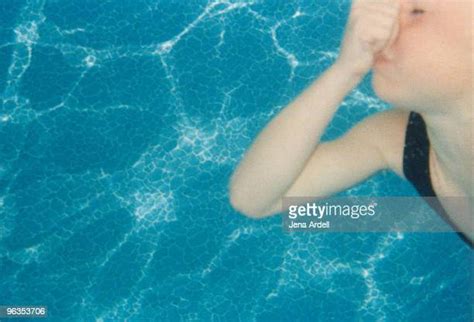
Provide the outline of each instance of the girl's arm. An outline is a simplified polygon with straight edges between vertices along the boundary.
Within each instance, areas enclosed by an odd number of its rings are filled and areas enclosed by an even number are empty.
[[[340,168],[341,174],[334,180],[336,184],[326,181],[308,182],[316,179],[317,175],[335,174],[334,169],[328,168],[328,156],[337,157],[331,145],[319,144],[321,136],[341,102],[350,90],[355,87],[370,69],[377,54],[396,37],[398,12],[398,0],[354,0],[338,60],[292,102],[279,113],[261,132],[248,150],[232,176],[230,182],[230,200],[233,207],[243,213],[253,217],[259,217],[273,213],[280,200],[291,187],[300,187],[294,192],[311,195],[319,190],[309,188],[317,184],[325,191],[333,191],[360,179],[360,175],[352,177],[346,175],[346,171]],[[383,166],[378,150],[369,145],[369,151],[365,151],[367,158],[374,158],[371,162],[354,163],[354,160],[346,160],[347,166],[351,174],[360,166],[365,166],[366,170],[361,172],[364,175]],[[299,177],[300,173],[314,173],[312,178]],[[353,133],[365,132],[360,130]]]
[[[233,206],[240,211],[249,215],[258,215],[282,196],[303,169],[310,156],[316,149],[320,138],[339,105],[349,91],[360,81],[360,77],[352,74],[342,66],[336,63],[331,67],[315,82],[308,88],[294,101],[280,112],[261,132],[248,150],[232,176],[230,184],[230,199]]]

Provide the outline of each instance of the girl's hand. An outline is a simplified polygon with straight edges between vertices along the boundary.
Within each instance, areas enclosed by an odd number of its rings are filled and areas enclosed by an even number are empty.
[[[365,75],[371,68],[378,53],[391,46],[398,34],[399,24],[400,0],[353,0],[351,10],[342,43],[338,63],[348,69],[350,73],[360,76]]]

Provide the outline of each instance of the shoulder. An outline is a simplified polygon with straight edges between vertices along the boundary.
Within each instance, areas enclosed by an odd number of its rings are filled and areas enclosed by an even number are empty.
[[[403,177],[403,156],[405,141],[405,135],[410,113],[409,111],[397,109],[390,109],[370,116],[365,119],[358,125],[359,131],[363,133],[365,140],[379,150],[380,155],[384,158],[387,167],[392,169],[399,175]]]

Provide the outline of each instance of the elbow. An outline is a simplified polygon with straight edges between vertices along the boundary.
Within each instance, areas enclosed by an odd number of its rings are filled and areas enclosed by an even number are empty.
[[[232,208],[237,212],[249,218],[256,219],[260,219],[271,215],[272,213],[268,211],[268,207],[262,207],[262,204],[258,204],[259,198],[255,198],[246,186],[238,183],[236,179],[236,174],[234,173],[230,180],[228,184],[228,200]]]
[[[246,199],[242,197],[239,197],[237,193],[231,189],[229,194],[229,198],[230,204],[234,210],[245,216],[249,218],[255,219],[259,219],[265,217],[266,213],[252,206],[251,202],[247,201],[245,201]]]
[[[239,199],[235,197],[235,194],[230,194],[230,204],[235,211],[250,218],[255,219],[261,218],[263,216],[257,211],[256,211],[247,205]]]

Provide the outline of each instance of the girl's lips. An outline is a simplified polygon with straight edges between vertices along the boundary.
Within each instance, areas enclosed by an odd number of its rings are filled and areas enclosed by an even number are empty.
[[[394,60],[390,59],[383,55],[381,55],[376,57],[374,61],[373,66],[374,71],[383,72],[393,71],[396,68]]]
[[[392,61],[392,60],[387,58],[387,57],[383,55],[379,55],[375,58],[374,65],[375,67],[378,66],[390,64]]]
[[[375,63],[386,63],[390,61],[390,60],[385,57],[384,55],[380,54],[378,55],[377,55],[375,59]]]

